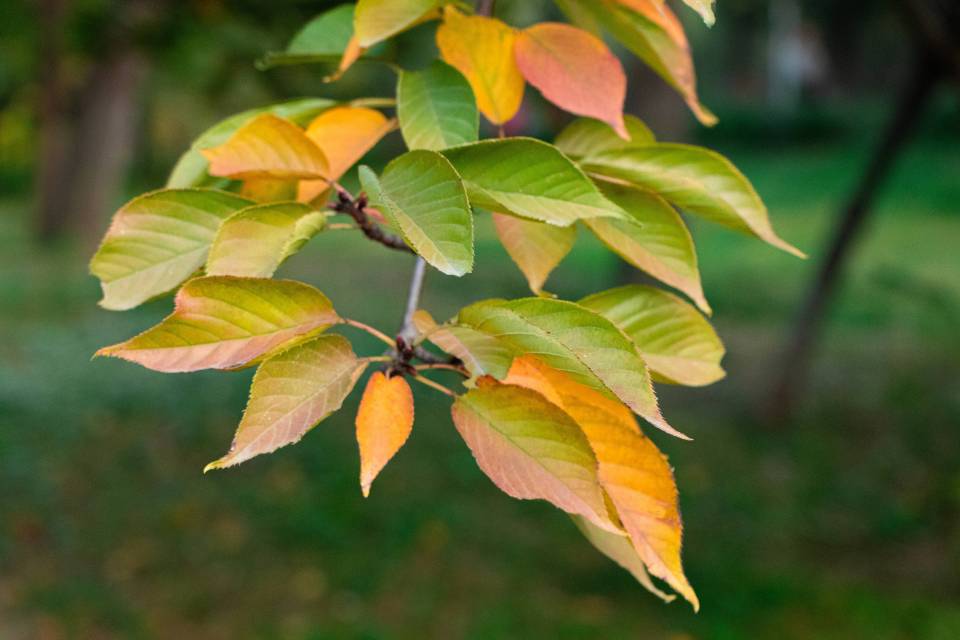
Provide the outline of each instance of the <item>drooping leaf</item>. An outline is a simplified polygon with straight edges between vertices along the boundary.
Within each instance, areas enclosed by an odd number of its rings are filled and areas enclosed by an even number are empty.
[[[606,151],[648,145],[655,142],[654,134],[641,120],[631,115],[625,115],[625,124],[630,140],[624,140],[608,125],[597,120],[585,118],[577,119],[564,128],[556,138],[554,144],[559,150],[572,159],[583,160]]]
[[[101,349],[96,355],[119,357],[157,371],[168,372],[187,372],[205,369],[230,369],[249,363],[292,341],[322,331],[339,320],[329,300],[319,291],[308,285],[293,281],[211,276],[189,280],[176,295],[174,312],[156,326],[125,342]]]
[[[646,589],[666,602],[674,601],[675,596],[665,593],[655,586],[648,573],[642,559],[633,545],[628,535],[619,534],[603,530],[579,516],[571,516],[578,529],[591,544],[604,555],[629,572]]]
[[[571,250],[576,238],[576,226],[560,227],[541,222],[531,221],[507,215],[494,213],[493,218],[498,237],[511,258],[517,265],[526,278],[532,291],[539,295],[549,275]]]
[[[688,295],[705,313],[710,313],[710,307],[704,296],[698,266],[697,256],[692,238],[683,220],[673,207],[657,194],[644,189],[611,184],[603,186],[604,194],[629,214],[630,220],[610,220],[598,219],[585,221],[589,228],[609,247],[629,263]]]
[[[683,0],[685,4],[686,4],[697,12],[701,17],[707,26],[712,26],[715,22],[715,16],[713,7],[714,3],[714,0]]]
[[[262,66],[266,68],[282,64],[294,64],[308,62],[338,62],[346,50],[353,35],[354,3],[350,3],[337,6],[318,15],[305,25],[291,40],[283,52],[270,52],[264,58]]]
[[[211,275],[238,276],[269,279],[284,260],[298,251],[304,244],[324,227],[327,215],[307,205],[291,202],[283,202],[249,207],[236,212],[223,222],[212,244],[206,264],[206,274]]]
[[[620,403],[601,394],[594,389],[576,382],[569,376],[546,365],[537,357],[525,356],[514,361],[506,381],[537,391],[569,415],[583,431],[597,459],[599,480],[610,499],[637,552],[651,574],[664,580],[691,603],[696,611],[699,607],[698,599],[683,572],[681,560],[682,525],[679,511],[677,490],[671,467],[663,454],[641,432],[629,410]]]
[[[511,301],[493,300],[476,303],[461,310],[456,322],[497,338],[504,343],[516,354],[538,354],[548,365],[565,373],[578,382],[619,399],[652,424],[670,434],[685,439],[690,439],[670,426],[660,412],[648,371],[635,346],[611,321],[592,311],[570,302],[539,298],[527,298]]]
[[[315,338],[286,350],[268,359],[261,364],[254,377],[247,406],[229,451],[225,456],[207,465],[204,471],[231,467],[257,456],[297,442],[318,423],[339,409],[367,365],[366,361],[357,358],[346,338],[334,334]]]
[[[404,139],[409,149],[442,150],[453,146],[474,142],[478,139],[479,118],[475,98],[468,82],[457,70],[436,60],[430,67],[420,71],[401,71],[397,89],[397,111]]]
[[[394,129],[396,122],[388,119],[380,111],[366,107],[344,106],[330,109],[321,114],[311,122],[306,131],[306,135],[320,148],[327,160],[328,170],[324,177],[331,181],[337,181],[388,133]],[[329,188],[328,182],[323,180],[304,180],[300,182],[298,200],[306,202],[312,201]]]
[[[771,226],[766,208],[747,178],[723,156],[705,148],[681,144],[660,143],[653,145],[606,152],[593,157],[584,167],[587,171],[625,181],[655,192],[682,209],[732,229],[755,236],[778,248],[801,257],[805,255],[778,236]]]
[[[514,53],[515,30],[497,19],[483,16],[465,16],[450,5],[444,9],[443,24],[438,28],[436,36],[438,48],[444,61],[458,70],[465,76],[473,90],[480,111],[492,124],[501,125],[509,121],[516,115],[521,105],[524,91],[524,80],[517,66]]]
[[[447,353],[460,359],[473,378],[489,375],[502,380],[507,374],[514,355],[508,346],[496,338],[466,326],[451,324],[438,325],[427,311],[419,310],[414,314],[414,322],[419,334]]]
[[[452,408],[452,416],[458,432],[467,444],[481,469],[502,491],[517,499],[542,499],[569,513],[580,515],[603,529],[616,531],[617,527],[610,520],[596,474],[597,461],[584,435],[570,417],[535,391],[486,379],[485,382],[457,399]]]
[[[431,265],[447,275],[461,276],[471,271],[473,266],[473,220],[464,188],[456,171],[443,156],[433,151],[418,150],[409,152],[395,159],[388,165],[379,179],[369,167],[362,166],[360,170],[361,182],[371,201],[401,233],[408,244]]]
[[[328,171],[327,161],[322,151],[306,136],[304,131],[288,120],[266,113],[258,116],[241,127],[221,146],[200,150],[210,163],[209,171],[210,175],[242,179],[256,178],[281,179],[316,178],[324,176]]]
[[[148,193],[131,200],[116,213],[100,247],[90,262],[90,271],[101,280],[103,295],[100,305],[114,311],[131,309],[151,298],[171,291],[202,267],[213,239],[221,222],[234,212],[254,203],[235,194],[205,189],[168,189]]]
[[[357,39],[360,45],[364,47],[369,47],[390,37],[414,25],[438,5],[439,0],[358,0],[355,11],[354,28]]]
[[[700,103],[696,88],[696,78],[690,48],[681,23],[668,6],[655,0],[632,0],[628,3],[621,0],[564,0],[561,6],[575,3],[584,11],[589,13],[620,42],[641,59],[680,93],[691,110],[701,123],[710,126],[716,123],[716,117]]]
[[[515,46],[516,62],[525,79],[542,92],[544,97],[566,111],[579,115],[595,118],[608,124],[624,139],[630,138],[622,117],[627,85],[626,75],[620,62],[600,39],[590,33],[569,25],[558,23],[541,23],[521,31],[517,37]]]
[[[402,376],[387,377],[379,371],[372,375],[365,389],[356,418],[356,431],[361,461],[360,480],[363,496],[368,496],[373,480],[405,443],[411,432],[414,419],[414,404],[412,392],[408,384]]]
[[[211,179],[207,172],[209,163],[200,150],[205,148],[214,147],[224,143],[243,125],[262,113],[270,113],[289,120],[298,125],[304,125],[321,112],[335,105],[336,101],[323,98],[302,98],[261,108],[248,110],[229,117],[206,130],[192,143],[191,148],[182,155],[169,176],[166,187],[175,188],[202,186]]]
[[[553,146],[530,138],[508,138],[496,140],[487,140],[443,151],[464,181],[472,205],[566,227],[579,219],[603,217],[620,217],[624,215],[617,206],[607,200],[585,174]]]
[[[692,386],[708,385],[724,377],[725,373],[720,364],[725,352],[722,342],[705,318],[687,303],[675,296],[655,288],[641,285],[629,285],[594,294],[582,300],[578,303],[603,315],[619,327],[633,340],[654,376],[663,381]]]
[[[298,185],[299,181],[290,179],[286,180],[274,179],[255,178],[243,181],[240,192],[241,196],[259,203],[265,203],[295,200],[297,196]]]

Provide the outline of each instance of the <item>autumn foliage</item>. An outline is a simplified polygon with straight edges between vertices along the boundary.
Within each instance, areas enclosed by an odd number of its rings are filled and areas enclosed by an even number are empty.
[[[256,367],[248,403],[230,449],[206,469],[227,468],[295,442],[336,410],[370,369],[356,418],[361,490],[367,496],[378,473],[401,450],[414,425],[413,381],[451,396],[453,424],[487,476],[510,497],[545,500],[570,514],[589,541],[663,599],[672,599],[651,582],[654,575],[696,607],[700,604],[681,566],[682,527],[673,470],[643,428],[689,440],[661,411],[653,383],[702,386],[722,378],[724,347],[704,315],[709,313],[692,238],[678,209],[799,254],[774,232],[763,204],[746,178],[728,160],[705,148],[662,142],[637,118],[623,113],[628,77],[602,38],[611,35],[675,87],[696,117],[707,125],[716,120],[698,99],[689,47],[680,22],[663,0],[555,0],[573,24],[543,23],[520,30],[458,2],[435,0],[359,0],[319,15],[294,37],[286,51],[268,54],[261,64],[333,63],[332,82],[360,61],[385,62],[368,50],[410,27],[433,23],[440,59],[420,70],[398,69],[396,95],[342,102],[308,97],[237,114],[209,128],[179,160],[164,188],[135,198],[118,211],[90,267],[103,284],[102,307],[122,311],[176,290],[171,315],[136,337],[99,351],[163,373]],[[417,256],[407,314],[398,332],[390,333],[340,315],[325,294],[304,283],[274,278],[277,268],[315,235],[335,231],[360,233],[383,246]],[[477,301],[443,323],[417,307],[425,267],[456,278],[485,265],[474,263],[474,218],[491,214],[498,237],[529,283],[533,298]],[[597,293],[578,301],[561,301],[544,290],[549,275],[572,248],[578,231],[592,233],[624,260],[675,291],[637,284]],[[518,114],[527,86],[577,118],[550,143],[524,137],[479,138],[480,115],[498,128]],[[350,194],[339,182],[380,140],[398,129],[408,150],[379,170],[359,165],[360,194]],[[381,353],[358,354],[340,328],[366,331],[386,343]],[[461,384],[454,390],[429,377],[442,370],[459,373]],[[712,0],[684,0],[712,25]]]

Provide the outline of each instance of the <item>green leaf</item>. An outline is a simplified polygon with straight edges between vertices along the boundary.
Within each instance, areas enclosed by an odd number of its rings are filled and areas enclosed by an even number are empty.
[[[627,182],[654,191],[680,208],[732,229],[757,237],[778,248],[803,258],[803,253],[779,237],[771,226],[766,207],[746,177],[723,156],[704,148],[684,144],[660,143],[650,146],[605,152],[594,157],[584,166],[587,171]]]
[[[605,244],[629,263],[688,295],[706,313],[710,313],[710,307],[704,296],[698,266],[697,256],[692,238],[683,220],[673,207],[657,194],[643,189],[611,184],[603,185],[604,194],[630,215],[630,220],[589,220],[584,222]]]
[[[456,322],[497,338],[516,355],[531,354],[540,358],[549,366],[568,375],[575,381],[617,398],[656,427],[681,438],[690,439],[669,425],[660,412],[648,371],[635,346],[611,321],[592,311],[570,302],[540,298],[526,298],[512,301],[496,300],[483,301],[462,309]]]
[[[604,555],[629,572],[643,586],[649,591],[666,602],[672,602],[676,596],[667,594],[655,586],[640,556],[631,542],[629,536],[607,531],[599,528],[580,516],[571,516],[578,529],[591,544]]]
[[[339,409],[367,365],[367,361],[358,359],[346,338],[334,334],[313,339],[275,355],[261,364],[254,377],[247,406],[229,451],[225,456],[207,465],[204,472],[233,466],[257,456],[297,442],[318,423]]]
[[[615,205],[602,196],[598,189],[582,171],[552,145],[530,138],[507,138],[496,140],[487,140],[446,150],[442,152],[452,163],[464,181],[472,205],[495,211],[499,211],[560,226],[567,226],[580,219],[603,217],[621,217],[625,215]]]
[[[397,95],[397,110],[403,137],[409,149],[439,150],[476,141],[478,137],[479,116],[473,92],[467,80],[455,68],[436,60],[431,66],[421,71],[402,71],[398,82]]]
[[[281,202],[252,206],[238,211],[224,221],[214,240],[207,260],[206,271],[208,275],[226,275],[265,278],[271,277],[282,262],[295,253],[311,238],[325,226],[327,215],[303,203]]]
[[[231,369],[247,364],[294,341],[320,332],[340,320],[329,301],[319,290],[296,281],[218,276],[195,278],[186,283],[177,294],[173,313],[156,326],[125,342],[101,349],[96,355],[119,357],[157,371],[168,372],[187,372],[205,369]]]
[[[460,359],[474,379],[487,374],[501,380],[507,376],[514,354],[509,347],[496,338],[466,326],[447,324],[438,325],[427,311],[419,310],[414,314],[414,321],[420,335],[447,353]]]
[[[317,62],[339,62],[353,34],[354,3],[340,5],[316,16],[295,35],[283,52],[271,52],[264,57],[259,66],[263,69],[278,65]]]
[[[390,37],[412,26],[438,5],[440,0],[358,0],[356,8],[354,26],[356,35],[361,46],[369,47]]]
[[[148,193],[132,200],[119,209],[90,265],[91,273],[101,280],[103,295],[100,305],[112,310],[126,310],[174,289],[203,266],[211,243],[222,221],[236,211],[254,203],[234,194],[206,189],[169,189]]]
[[[617,527],[611,522],[597,477],[597,462],[588,442],[578,426],[570,417],[535,391],[512,385],[504,385],[487,379],[480,385],[457,399],[452,408],[453,420],[460,434],[471,450],[480,468],[502,491],[517,499],[542,499],[567,512],[583,516],[592,523],[607,530],[616,531]]]
[[[236,114],[212,126],[195,139],[190,148],[181,156],[168,178],[166,187],[173,188],[204,186],[214,180],[207,174],[208,162],[199,149],[219,146],[227,141],[238,129],[258,115],[269,113],[292,121],[301,126],[305,125],[320,113],[336,105],[336,101],[323,98],[303,98],[261,108],[253,109]]]
[[[623,330],[637,346],[644,360],[656,379],[667,382],[692,386],[708,385],[724,377],[725,373],[720,364],[725,352],[722,342],[709,322],[693,307],[674,295],[649,286],[629,285],[591,295],[578,303],[604,316]]]
[[[524,275],[532,292],[540,296],[547,278],[572,249],[576,239],[576,227],[572,225],[568,227],[559,227],[545,223],[527,220],[503,214],[494,213],[493,218],[498,237],[509,255]]]
[[[579,161],[597,154],[612,150],[647,145],[655,142],[654,134],[641,120],[631,115],[625,115],[625,124],[631,140],[624,140],[608,125],[598,120],[583,118],[575,120],[562,130],[555,140],[555,146],[567,156]]]
[[[395,159],[388,165],[379,179],[369,167],[363,166],[359,169],[361,182],[372,203],[379,207],[388,221],[399,229],[406,242],[431,265],[447,275],[461,276],[471,271],[473,266],[473,220],[466,194],[457,172],[444,157],[434,151],[418,150],[409,152]]]

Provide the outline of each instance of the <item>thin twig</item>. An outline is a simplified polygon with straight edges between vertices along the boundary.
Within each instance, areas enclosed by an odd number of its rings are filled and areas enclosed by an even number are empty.
[[[420,375],[413,375],[414,379],[421,383],[442,393],[450,397],[456,397],[455,393],[442,385]]]
[[[417,256],[413,272],[410,283],[407,301],[404,316],[398,336],[403,338],[407,343],[412,343],[416,335],[416,330],[412,319],[418,308],[426,272],[426,263],[422,256]]]
[[[476,14],[486,16],[492,16],[495,10],[496,0],[478,0],[476,8]]]
[[[431,370],[447,370],[455,372],[468,377],[470,377],[462,365],[447,363],[427,363],[414,366],[418,371]]]
[[[338,193],[337,202],[330,206],[333,211],[346,214],[353,218],[359,228],[368,238],[389,248],[410,253],[415,253],[400,236],[385,231],[371,219],[365,210],[368,201],[362,194],[355,199],[344,190],[340,189]]]
[[[395,345],[395,341],[384,333],[364,323],[350,319],[342,319],[342,323],[364,331],[380,340],[386,344],[392,347]]]

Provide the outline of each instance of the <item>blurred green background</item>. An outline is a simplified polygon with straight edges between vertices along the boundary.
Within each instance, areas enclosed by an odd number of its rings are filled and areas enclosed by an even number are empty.
[[[0,501],[0,639],[138,638],[341,638],[960,639],[960,120],[956,89],[939,89],[877,198],[874,216],[856,245],[794,412],[772,421],[769,403],[788,332],[836,218],[867,163],[911,68],[911,33],[894,2],[719,0],[717,27],[708,30],[677,3],[693,43],[704,101],[721,117],[717,128],[702,130],[660,80],[631,60],[629,110],[647,120],[662,138],[707,144],[726,154],[754,181],[782,235],[812,255],[805,263],[730,231],[692,221],[706,290],[728,350],[728,379],[702,391],[659,387],[664,412],[694,443],[652,435],[676,467],[685,524],[685,566],[704,606],[696,616],[683,602],[663,605],[590,547],[565,517],[542,503],[511,501],[483,476],[451,426],[447,400],[428,390],[418,394],[415,434],[363,500],[351,418],[358,398],[297,445],[230,471],[201,475],[202,466],[226,450],[244,403],[251,372],[163,376],[119,361],[90,360],[95,349],[139,332],[169,312],[169,299],[121,315],[97,308],[98,285],[85,264],[113,209],[136,193],[162,185],[167,169],[195,135],[229,113],[290,97],[390,95],[391,73],[365,64],[331,87],[319,66],[257,71],[252,63],[267,50],[280,48],[301,24],[332,2],[237,0],[0,0]],[[328,294],[343,313],[391,331],[400,317],[411,259],[342,232],[317,238],[281,272],[311,282]],[[478,216],[477,272],[461,281],[430,273],[423,305],[441,319],[481,296],[525,296],[524,281],[499,246],[487,216]],[[548,285],[569,300],[636,277],[585,235]],[[529,89],[517,129],[549,138],[566,119]],[[546,1],[501,0],[499,14],[519,25],[553,15]],[[417,65],[434,53],[429,26],[399,38],[405,61]],[[371,156],[376,165],[401,149],[396,134]],[[380,348],[351,333],[360,352]]]

